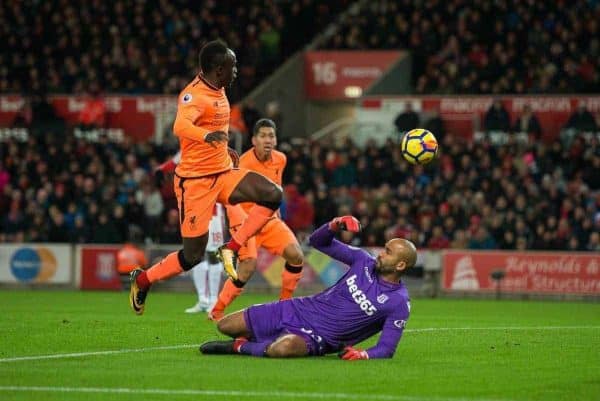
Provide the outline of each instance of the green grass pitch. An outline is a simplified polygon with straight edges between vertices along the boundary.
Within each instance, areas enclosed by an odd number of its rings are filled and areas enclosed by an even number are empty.
[[[237,356],[201,356],[196,348],[199,343],[220,337],[213,324],[203,316],[183,314],[183,310],[194,302],[193,294],[150,293],[144,317],[135,316],[129,309],[126,293],[50,291],[4,291],[0,292],[0,400],[335,400],[435,401],[542,400],[600,400],[600,305],[592,303],[491,301],[435,299],[413,299],[411,317],[394,359],[346,362],[334,356],[283,360]],[[247,294],[237,300],[231,311],[253,303],[270,301],[271,297]],[[377,340],[370,339],[363,347]]]

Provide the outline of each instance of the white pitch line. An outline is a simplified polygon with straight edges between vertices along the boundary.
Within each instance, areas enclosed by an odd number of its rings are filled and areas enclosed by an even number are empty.
[[[574,330],[589,329],[593,330],[600,329],[600,326],[510,326],[506,327],[451,327],[410,329],[403,330],[405,332],[422,332],[445,331],[488,331],[523,330]]]
[[[126,349],[102,351],[86,352],[74,353],[28,356],[5,358],[0,359],[0,363],[5,362],[10,362],[34,360],[56,359],[67,358],[74,358],[92,356],[97,356],[130,353],[143,352],[157,350],[167,350],[191,348],[197,347],[200,345],[192,344],[185,344],[183,345],[163,346],[142,348]]]
[[[459,398],[416,396],[412,396],[376,394],[338,393],[314,392],[263,391],[221,390],[170,389],[154,389],[83,387],[54,387],[32,386],[0,386],[0,391],[27,392],[54,392],[77,393],[103,393],[107,394],[162,395],[219,396],[228,397],[261,397],[270,399],[283,398],[322,399],[328,400],[332,399],[355,400],[396,401],[511,401],[504,399]]]
[[[1,358],[0,363],[39,360],[73,358],[131,353],[143,352],[159,350],[169,350],[191,348],[200,346],[196,344],[185,344],[180,345],[152,347],[88,352],[59,354],[41,355]],[[448,327],[430,328],[408,329],[405,330],[406,333],[416,333],[446,331],[497,331],[520,330],[593,330],[600,329],[600,326],[509,326],[507,327]]]

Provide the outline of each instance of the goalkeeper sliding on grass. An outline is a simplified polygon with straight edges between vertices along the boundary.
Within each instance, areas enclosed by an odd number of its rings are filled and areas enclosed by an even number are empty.
[[[214,341],[201,344],[200,351],[205,354],[241,354],[265,357],[288,357],[317,356],[338,352],[340,357],[345,360],[388,358],[393,356],[409,315],[410,303],[408,292],[401,279],[404,272],[415,265],[417,254],[413,243],[404,239],[396,238],[387,242],[384,249],[375,258],[363,250],[342,243],[334,238],[336,232],[343,230],[357,232],[361,229],[359,221],[350,215],[336,218],[315,231],[310,238],[311,246],[351,267],[335,285],[316,295],[257,305],[225,316],[217,325],[220,332],[235,339],[227,341]],[[381,331],[381,335],[377,345],[365,350],[359,349],[353,346]]]

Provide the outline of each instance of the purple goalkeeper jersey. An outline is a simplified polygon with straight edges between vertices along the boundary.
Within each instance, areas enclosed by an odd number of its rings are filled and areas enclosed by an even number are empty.
[[[315,335],[322,337],[332,349],[340,349],[344,346],[358,343],[382,331],[378,344],[366,351],[370,358],[384,358],[393,356],[409,316],[410,308],[410,299],[406,288],[402,282],[392,283],[381,279],[375,270],[376,259],[364,250],[344,244],[334,238],[334,234],[325,224],[310,236],[310,243],[313,247],[335,259],[351,267],[338,282],[323,292],[312,296],[296,298],[290,300],[298,318],[314,331]]]

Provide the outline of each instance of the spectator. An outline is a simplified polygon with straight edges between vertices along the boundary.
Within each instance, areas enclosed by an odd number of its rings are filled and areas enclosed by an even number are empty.
[[[108,216],[105,212],[101,212],[98,216],[98,221],[93,230],[91,242],[95,243],[104,244],[113,244],[120,243],[124,242],[124,233],[120,233],[112,220],[109,220]]]
[[[141,185],[141,189],[136,192],[136,200],[138,203],[143,205],[144,219],[144,230],[147,239],[154,240],[158,239],[158,234],[160,227],[160,221],[164,207],[163,200],[159,191],[147,181]]]
[[[510,121],[508,113],[499,99],[495,99],[490,107],[487,112],[484,119],[484,131],[488,132],[495,131],[508,132],[510,128]]]
[[[439,143],[443,143],[446,135],[446,131],[444,122],[439,113],[438,109],[432,111],[428,120],[424,123],[424,128],[428,130],[434,134]]]
[[[469,249],[482,250],[494,249],[496,246],[494,239],[490,236],[487,229],[483,226],[479,226],[476,231],[473,237],[469,240],[468,247]]]
[[[594,117],[587,109],[584,103],[581,101],[576,110],[570,117],[565,126],[565,128],[570,128],[579,132],[595,132],[597,129],[596,123]]]
[[[403,133],[419,127],[419,117],[417,113],[413,110],[411,101],[404,103],[404,111],[398,114],[394,122],[395,127],[399,133]]]
[[[538,118],[533,114],[530,105],[524,105],[523,112],[520,117],[517,118],[513,127],[513,132],[522,132],[534,135],[535,139],[537,140],[541,139],[542,133],[541,127]]]
[[[88,224],[87,225],[83,215],[76,215],[74,222],[74,227],[68,231],[68,242],[76,244],[83,244],[91,242],[92,240],[91,230]]]
[[[87,129],[96,129],[105,127],[106,117],[106,105],[104,100],[101,96],[98,84],[93,84],[90,88],[89,95],[85,98],[83,107],[81,110],[79,117],[79,122],[82,128]]]
[[[300,194],[294,185],[287,185],[285,188],[285,197],[287,201],[287,215],[285,219],[286,224],[295,232],[302,231],[307,231],[311,230],[314,217],[314,208],[305,197]]]
[[[344,186],[347,187],[353,186],[357,181],[357,175],[355,166],[349,162],[347,154],[342,154],[339,158],[339,162],[332,172],[331,177],[331,186],[336,188]]]
[[[590,236],[586,248],[587,251],[598,252],[600,251],[600,233],[598,232],[592,232]]]
[[[450,242],[444,233],[441,226],[434,226],[433,228],[431,237],[427,243],[427,248],[432,249],[445,249],[450,247]]]

